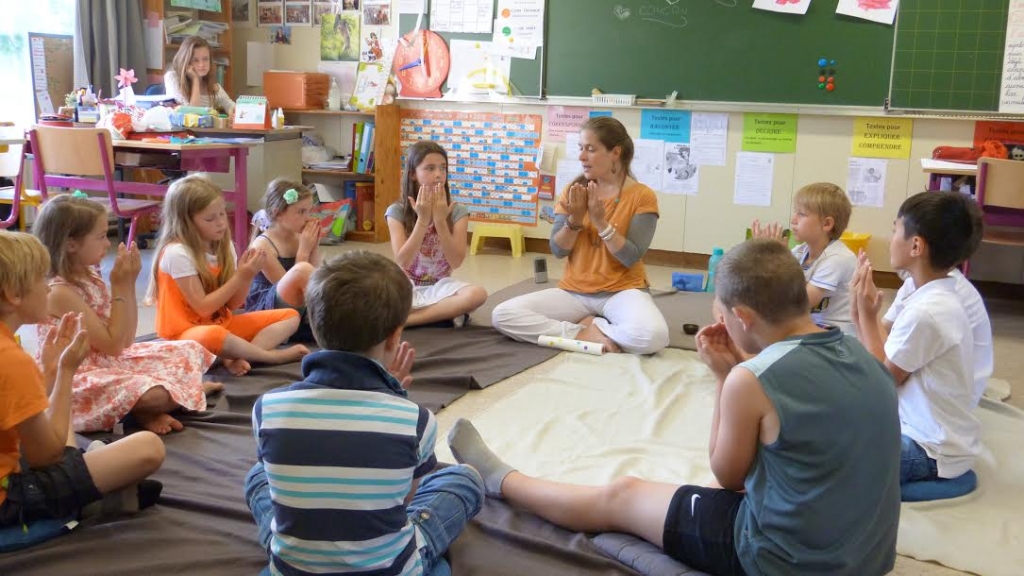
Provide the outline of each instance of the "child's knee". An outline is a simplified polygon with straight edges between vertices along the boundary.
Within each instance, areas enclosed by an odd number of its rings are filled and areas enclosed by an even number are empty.
[[[430,475],[422,488],[439,492],[443,492],[455,497],[462,503],[467,518],[472,518],[481,510],[485,497],[485,489],[482,477],[473,467],[465,464],[460,464],[444,468]]]
[[[470,310],[474,310],[480,307],[487,299],[488,295],[486,290],[482,286],[471,285],[462,289],[466,295],[467,303],[470,307]]]
[[[137,462],[137,469],[143,477],[148,476],[158,470],[166,459],[166,448],[160,437],[150,431],[141,431],[128,436],[125,440],[131,440],[132,457]]]
[[[216,355],[221,355],[225,341],[229,334],[228,330],[222,326],[216,325],[209,325],[205,326],[199,326],[189,329],[180,336],[179,339],[196,341],[209,351]]]

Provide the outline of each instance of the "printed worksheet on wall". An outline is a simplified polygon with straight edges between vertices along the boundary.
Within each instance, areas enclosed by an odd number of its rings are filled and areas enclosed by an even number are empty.
[[[431,4],[430,21],[430,29],[437,32],[474,33],[491,33],[494,15],[494,0],[433,0]]]

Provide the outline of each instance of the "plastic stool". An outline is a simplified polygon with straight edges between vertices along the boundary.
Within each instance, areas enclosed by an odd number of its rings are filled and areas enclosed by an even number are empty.
[[[495,237],[508,238],[511,244],[512,256],[517,258],[522,256],[525,249],[525,240],[521,226],[517,224],[498,224],[476,223],[473,232],[470,248],[470,255],[476,255],[479,247],[483,238],[490,237]]]

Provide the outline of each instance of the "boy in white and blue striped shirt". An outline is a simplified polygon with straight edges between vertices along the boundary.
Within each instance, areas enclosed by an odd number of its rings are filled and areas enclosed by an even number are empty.
[[[257,438],[258,460],[246,479],[246,497],[259,528],[259,539],[268,550],[270,574],[372,576],[449,574],[443,555],[450,543],[483,505],[483,482],[471,466],[453,466],[431,474],[437,463],[433,450],[438,426],[432,413],[407,399],[408,371],[413,352],[400,339],[411,304],[412,288],[399,266],[382,256],[358,250],[335,257],[313,273],[307,289],[307,310],[310,324],[321,350],[303,358],[302,381],[263,395],[253,408],[253,427]]]

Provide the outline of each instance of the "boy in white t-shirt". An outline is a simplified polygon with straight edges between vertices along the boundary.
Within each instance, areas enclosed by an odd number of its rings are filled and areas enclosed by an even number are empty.
[[[967,259],[976,248],[983,224],[980,210],[971,197],[955,192],[926,192],[909,197],[899,209],[890,244],[890,262],[895,269],[905,271],[916,289],[904,296],[895,312],[888,336],[878,318],[882,296],[873,283],[871,263],[865,260],[860,264],[851,287],[853,297],[853,314],[862,343],[890,370],[898,386],[900,416],[903,438],[901,462],[901,484],[918,481],[956,478],[971,470],[980,448],[980,422],[973,413],[981,395],[976,392],[974,354],[975,344],[971,322],[957,291],[957,279],[949,273],[956,264]]]
[[[794,198],[794,212],[790,223],[792,236],[801,243],[792,249],[792,253],[799,261],[804,271],[812,317],[817,323],[835,326],[847,334],[854,335],[854,325],[850,313],[850,301],[849,284],[857,268],[857,257],[840,239],[848,224],[852,213],[852,206],[847,196],[839,186],[829,183],[813,183],[800,188]],[[753,237],[773,237],[782,241],[781,226],[776,224],[762,228],[756,219],[752,226]]]

